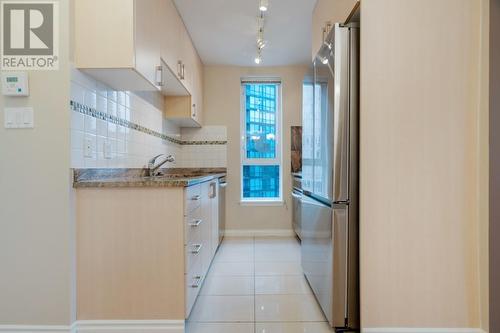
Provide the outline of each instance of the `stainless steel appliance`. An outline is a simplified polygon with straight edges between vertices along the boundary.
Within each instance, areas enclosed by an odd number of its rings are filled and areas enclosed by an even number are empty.
[[[222,177],[220,178],[219,179],[219,243],[222,242],[223,236],[224,238],[225,227],[225,223],[226,219],[225,214],[226,187],[227,187],[226,177]]]
[[[297,236],[302,240],[301,228],[302,230],[302,221],[301,210],[302,192],[301,177],[300,173],[293,173],[292,176],[292,222],[293,228]]]
[[[327,37],[303,83],[304,91],[304,101],[309,99],[309,106],[303,106],[303,123],[302,216],[302,265],[304,273],[330,325],[338,330],[359,329],[359,294],[358,211],[358,142],[359,28],[353,25],[347,26],[336,24]]]

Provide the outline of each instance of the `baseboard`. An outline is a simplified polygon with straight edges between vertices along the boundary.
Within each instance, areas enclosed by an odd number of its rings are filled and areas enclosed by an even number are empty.
[[[87,320],[83,321],[76,321],[72,326],[71,333],[123,333],[121,332],[130,333],[185,333],[185,324],[184,320]]]
[[[365,328],[360,331],[363,333],[486,333],[484,330],[475,328]]]
[[[70,326],[58,325],[0,325],[0,333],[70,333]]]
[[[290,229],[234,229],[227,230],[224,231],[224,235],[228,237],[252,237],[256,236],[261,237],[291,237],[295,236],[295,232]]]

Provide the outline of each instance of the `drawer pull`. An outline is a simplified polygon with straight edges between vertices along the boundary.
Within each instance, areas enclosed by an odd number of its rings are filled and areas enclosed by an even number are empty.
[[[199,288],[201,284],[202,278],[201,276],[195,276],[193,279],[193,283],[191,285],[192,288]]]
[[[201,219],[196,219],[198,220],[193,220],[193,222],[189,223],[189,226],[193,227],[197,227],[204,221]]]
[[[193,254],[199,254],[202,248],[202,244],[195,244],[194,243],[193,248],[190,252]]]
[[[202,198],[201,197],[200,195],[196,195],[192,197],[191,200],[194,201],[198,201]]]

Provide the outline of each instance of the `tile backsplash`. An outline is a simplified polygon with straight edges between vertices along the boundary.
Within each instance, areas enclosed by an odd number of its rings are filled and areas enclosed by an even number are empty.
[[[160,93],[117,91],[95,80],[79,70],[73,69],[71,81],[71,151],[72,161],[70,165],[74,168],[143,168],[151,157],[160,154],[173,155],[177,161],[166,167],[226,167],[226,128],[222,126],[209,126],[197,129],[180,129],[165,118],[163,97]]]

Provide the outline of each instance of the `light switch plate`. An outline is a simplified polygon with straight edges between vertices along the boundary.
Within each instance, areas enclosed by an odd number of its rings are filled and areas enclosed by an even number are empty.
[[[9,108],[4,108],[4,127],[7,128],[15,129],[30,128],[34,128],[34,111],[32,107],[13,107]]]

